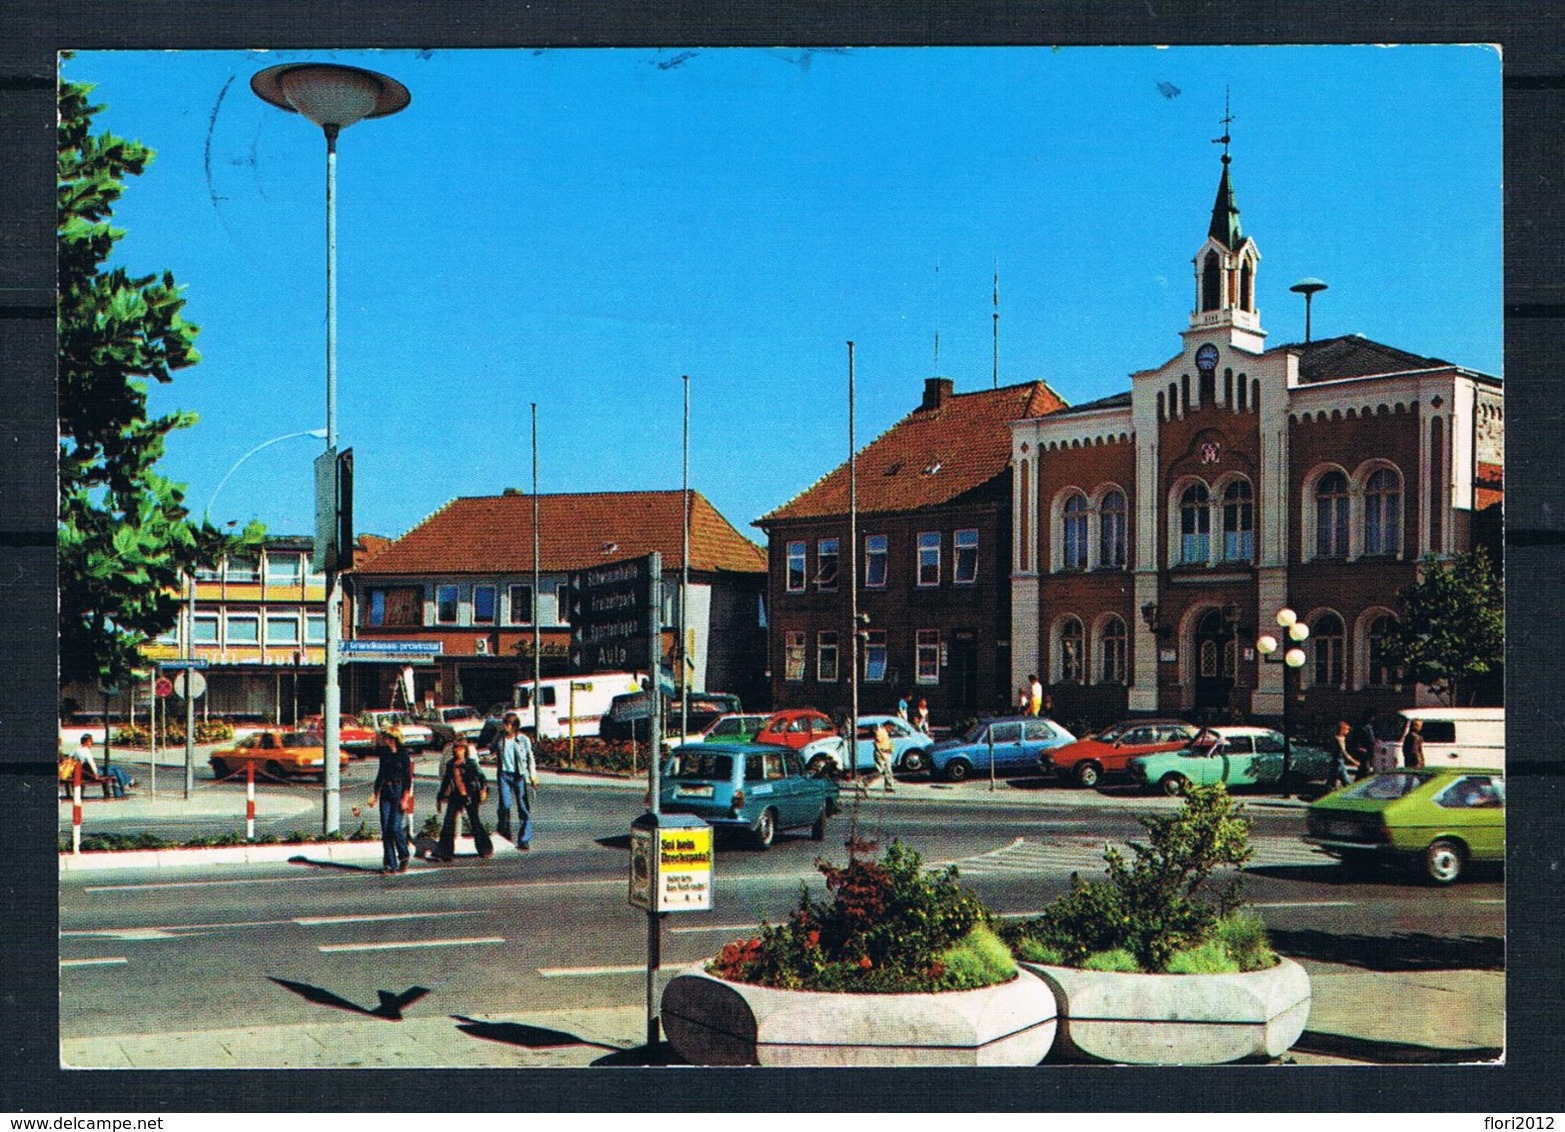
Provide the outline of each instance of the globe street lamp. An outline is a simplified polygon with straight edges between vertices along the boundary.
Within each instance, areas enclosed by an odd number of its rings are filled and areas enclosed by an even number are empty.
[[[185,683],[185,774],[184,797],[188,799],[193,791],[194,761],[194,665],[194,636],[197,587],[196,579],[193,574],[189,580],[189,589],[187,603],[187,625],[184,637]],[[202,522],[203,528],[209,525],[212,508],[223,488],[234,473],[250,458],[268,447],[288,440],[305,437],[323,438],[328,434],[324,428],[290,433],[267,440],[253,447],[238,458],[219,481],[204,509]]]
[[[1297,672],[1306,662],[1306,653],[1300,645],[1310,636],[1308,626],[1298,619],[1297,615],[1291,608],[1285,607],[1277,612],[1275,619],[1277,624],[1284,632],[1289,645],[1280,657],[1276,655],[1280,646],[1278,638],[1268,633],[1260,636],[1255,647],[1265,663],[1283,663],[1283,763],[1281,783],[1283,797],[1290,796],[1289,782],[1292,769],[1290,728],[1293,693],[1290,683],[1290,675]]]
[[[295,63],[270,67],[252,76],[250,87],[259,98],[282,110],[300,114],[322,128],[326,142],[326,378],[327,421],[326,452],[334,458],[337,445],[336,378],[336,143],[340,130],[364,119],[385,117],[403,110],[412,100],[406,86],[388,76],[360,68],[328,63]],[[317,547],[327,575],[325,689],[323,709],[324,745],[323,828],[327,834],[340,828],[340,693],[339,674],[342,597],[338,561]],[[329,529],[338,530],[335,513]]]

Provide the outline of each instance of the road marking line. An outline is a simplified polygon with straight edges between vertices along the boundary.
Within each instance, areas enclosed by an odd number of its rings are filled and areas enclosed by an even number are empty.
[[[476,937],[461,939],[414,941],[390,941],[363,943],[324,944],[318,946],[318,951],[326,953],[388,950],[477,945],[505,943],[504,937]]]
[[[1260,908],[1353,907],[1360,903],[1355,901],[1300,901],[1296,902],[1278,902],[1252,903],[1251,907]]]
[[[644,973],[648,968],[644,965],[566,968],[538,968],[538,975],[546,978],[569,977],[589,977],[637,973]]]
[[[698,933],[709,932],[753,932],[758,930],[758,924],[739,924],[697,925],[669,928],[670,934]]]
[[[103,957],[99,958],[60,959],[58,964],[62,967],[104,965],[116,965],[127,964],[128,960],[124,957]]]
[[[359,923],[464,916],[481,914],[476,910],[469,911],[419,912],[308,917],[295,918],[291,922],[300,926],[318,926],[351,923]]]
[[[295,883],[306,879],[306,873],[288,877],[262,878],[235,880],[173,881],[135,884],[84,886],[83,891],[87,893],[100,892],[133,891],[174,888],[215,887],[264,884]],[[311,880],[328,879],[324,876],[309,876]]]

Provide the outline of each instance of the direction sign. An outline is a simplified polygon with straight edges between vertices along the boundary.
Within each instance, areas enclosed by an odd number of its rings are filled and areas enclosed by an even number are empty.
[[[649,623],[651,595],[651,556],[644,556],[594,567],[572,575],[569,607],[572,629],[570,661],[573,674],[651,667]]]
[[[366,638],[357,638],[340,641],[340,647],[343,655],[348,657],[371,655],[401,658],[411,658],[423,656],[439,656],[443,649],[442,641],[405,640]]]

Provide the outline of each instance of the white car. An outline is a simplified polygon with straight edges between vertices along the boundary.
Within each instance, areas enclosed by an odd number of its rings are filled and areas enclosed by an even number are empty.
[[[430,728],[416,721],[404,710],[366,710],[359,714],[359,722],[374,731],[394,730],[400,735],[403,745],[410,750],[419,751],[426,750],[436,746],[436,739]]]

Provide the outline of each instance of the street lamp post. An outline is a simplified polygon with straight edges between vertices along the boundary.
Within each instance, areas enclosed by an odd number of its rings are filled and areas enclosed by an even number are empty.
[[[1290,794],[1289,782],[1291,771],[1291,710],[1293,694],[1290,679],[1306,662],[1306,654],[1301,645],[1309,636],[1309,629],[1291,608],[1285,607],[1277,611],[1275,621],[1284,632],[1289,645],[1280,656],[1276,656],[1281,644],[1276,636],[1264,634],[1257,639],[1256,647],[1264,663],[1283,663],[1283,710],[1282,727],[1284,744],[1282,777],[1281,781],[1283,797]]]
[[[337,444],[336,367],[337,312],[336,291],[336,142],[341,129],[364,119],[385,117],[403,110],[412,100],[405,85],[378,72],[338,64],[302,63],[275,65],[252,76],[250,85],[257,96],[279,109],[300,114],[322,128],[326,143],[326,451],[335,454]],[[341,699],[339,677],[342,595],[338,561],[325,561],[327,580],[324,717],[324,774],[323,827],[327,834],[340,828],[340,717]],[[334,514],[331,530],[339,527]]]
[[[194,672],[191,663],[194,659],[194,623],[197,595],[197,582],[194,573],[190,576],[186,615],[187,625],[184,635],[185,685],[185,774],[184,797],[188,799],[193,791],[194,759],[194,698],[193,692]],[[204,509],[202,523],[203,529],[209,525],[212,508],[225,485],[238,468],[254,455],[271,446],[288,440],[306,437],[324,438],[327,434],[325,429],[313,429],[285,434],[260,443],[239,457],[219,481]]]

